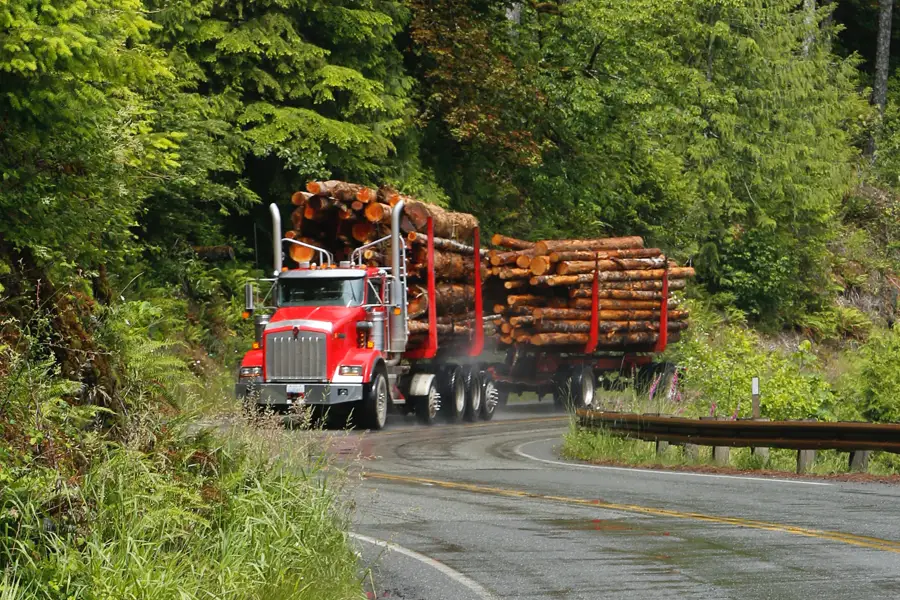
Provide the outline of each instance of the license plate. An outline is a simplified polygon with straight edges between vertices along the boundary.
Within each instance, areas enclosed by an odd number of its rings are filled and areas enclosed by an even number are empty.
[[[305,384],[288,384],[286,387],[286,393],[290,395],[297,395],[301,396],[301,397],[305,395]]]

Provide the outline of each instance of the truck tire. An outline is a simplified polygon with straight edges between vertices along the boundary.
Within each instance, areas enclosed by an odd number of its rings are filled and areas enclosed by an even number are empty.
[[[482,375],[482,400],[480,414],[481,418],[485,421],[490,421],[493,417],[497,407],[500,402],[500,392],[492,378],[487,375]]]
[[[441,411],[448,422],[459,422],[465,413],[466,405],[466,383],[462,369],[454,365],[447,365],[438,374],[438,382],[441,401]]]
[[[484,400],[483,395],[483,390],[482,377],[479,371],[473,367],[465,370],[465,410],[464,417],[466,421],[472,422],[476,422],[480,417]]]
[[[361,426],[376,431],[382,430],[386,424],[388,408],[391,401],[387,377],[381,368],[375,372],[372,382],[365,386],[360,408]]]
[[[594,402],[595,394],[595,377],[592,367],[582,367],[575,370],[572,374],[570,380],[570,396],[573,409],[587,409],[591,408]]]
[[[420,423],[427,425],[431,425],[435,423],[441,406],[441,397],[434,379],[428,386],[425,394],[414,398],[415,413]]]
[[[589,367],[579,367],[555,381],[553,394],[554,404],[558,407],[575,410],[579,409],[590,408],[593,403],[595,395],[595,385],[593,369]]]

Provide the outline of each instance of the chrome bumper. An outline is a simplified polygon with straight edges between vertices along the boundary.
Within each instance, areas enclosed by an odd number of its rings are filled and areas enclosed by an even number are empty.
[[[256,404],[263,406],[286,407],[303,404],[308,405],[331,405],[362,400],[363,396],[363,384],[357,384],[311,383],[303,384],[304,390],[302,394],[288,394],[288,385],[295,386],[299,384],[251,382],[238,382],[235,386],[235,394],[238,398],[255,397]]]

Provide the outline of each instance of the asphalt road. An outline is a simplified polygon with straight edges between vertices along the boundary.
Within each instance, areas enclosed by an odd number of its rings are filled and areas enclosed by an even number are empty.
[[[359,453],[366,477],[353,491],[356,509],[353,527],[363,567],[371,567],[370,597],[414,599],[523,598],[741,598],[900,598],[900,488],[886,485],[779,480],[582,466],[559,461],[555,451],[567,423],[549,404],[510,406],[490,424],[419,427],[401,419],[380,434],[352,434],[337,441],[347,454]]]

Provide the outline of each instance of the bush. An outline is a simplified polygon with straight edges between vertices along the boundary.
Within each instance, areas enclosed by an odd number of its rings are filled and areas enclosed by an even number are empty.
[[[816,417],[822,419],[830,419],[833,396],[831,387],[817,371],[817,360],[808,341],[802,341],[795,352],[786,353],[777,349],[770,350],[763,348],[758,334],[744,326],[718,321],[696,301],[689,305],[694,319],[685,339],[673,348],[673,357],[683,369],[682,381],[686,400],[692,403],[694,411],[700,414],[747,417],[751,415],[751,379],[757,375],[760,380],[762,416],[777,420]]]
[[[900,341],[900,332],[896,326],[893,329],[876,332],[850,358],[849,370],[839,379],[838,385],[841,397],[844,402],[842,409],[848,416],[878,422],[900,422]]]

